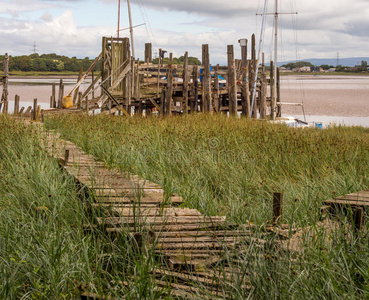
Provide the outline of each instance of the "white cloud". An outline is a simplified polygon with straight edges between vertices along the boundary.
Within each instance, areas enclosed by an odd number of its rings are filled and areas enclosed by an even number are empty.
[[[240,38],[251,38],[252,33],[259,35],[261,17],[255,17],[256,11],[261,12],[263,1],[245,0],[226,1],[222,0],[132,0],[132,8],[140,17],[138,3],[143,4],[149,16],[154,36],[148,37],[145,28],[135,28],[135,36],[136,52],[138,57],[142,56],[144,44],[152,39],[154,47],[162,47],[178,56],[188,51],[191,56],[201,57],[201,44],[209,43],[213,63],[226,62],[226,46],[234,43],[236,51],[240,50],[236,42]],[[42,53],[54,52],[71,56],[96,56],[101,50],[101,37],[114,34],[116,28],[109,26],[85,25],[80,18],[76,19],[76,4],[85,2],[89,7],[103,3],[111,3],[110,8],[114,7],[118,0],[102,0],[93,2],[85,0],[75,1],[60,0],[56,1],[46,0],[0,0],[0,41],[0,53],[8,52],[14,55],[29,54],[32,45],[35,40]],[[289,6],[295,1],[281,1],[281,12],[299,11],[299,16],[281,15],[282,58],[287,60],[296,58],[295,44],[296,28],[299,44],[300,58],[327,57],[334,57],[338,51],[342,57],[355,56],[367,56],[366,50],[369,46],[369,17],[369,7],[367,0],[296,0],[297,8]],[[272,15],[268,19],[264,50],[268,56],[270,51]],[[96,23],[112,22],[104,17]],[[126,2],[122,0],[122,9],[125,9]],[[122,18],[122,24],[127,24],[127,20]],[[272,3],[269,12],[274,9]]]

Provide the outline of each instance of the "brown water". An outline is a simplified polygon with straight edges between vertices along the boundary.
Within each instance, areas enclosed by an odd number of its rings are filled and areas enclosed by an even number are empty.
[[[369,117],[369,76],[337,76],[331,75],[315,76],[281,76],[281,94],[282,102],[303,102],[306,114],[310,115],[342,117],[361,117],[365,118]],[[286,106],[282,109],[284,114],[302,114],[302,107],[296,107]]]
[[[25,107],[33,105],[33,99],[37,98],[40,105],[44,108],[49,107],[50,99],[51,94],[52,96],[52,84],[56,82],[56,97],[58,97],[58,93],[59,79],[55,78],[45,78],[47,79],[40,78],[12,79],[9,80],[9,111],[12,112],[13,108],[15,95],[20,95],[20,105]],[[66,95],[73,88],[77,81],[77,78],[63,78],[64,88],[64,94]],[[79,91],[84,92],[91,82],[91,79],[86,79],[86,80],[81,86]]]
[[[281,76],[281,94],[282,102],[300,103],[303,102],[305,113],[309,122],[337,123],[351,125],[356,125],[369,126],[369,76],[347,76],[321,75],[317,76],[309,75],[304,75],[298,76]],[[31,105],[36,97],[43,108],[49,107],[49,103],[52,90],[52,82],[59,84],[59,79],[55,78],[40,79],[36,78],[28,78],[26,79],[10,79],[9,94],[9,100],[14,99],[15,95],[20,95],[21,99],[21,106],[27,106]],[[282,111],[283,115],[291,115],[303,117],[303,112],[301,107],[284,106]],[[77,80],[76,78],[67,78],[63,80],[65,84],[65,94],[67,94],[73,87]],[[91,81],[89,78],[80,88],[82,92],[87,88]],[[9,110],[13,111],[13,104],[10,100]]]

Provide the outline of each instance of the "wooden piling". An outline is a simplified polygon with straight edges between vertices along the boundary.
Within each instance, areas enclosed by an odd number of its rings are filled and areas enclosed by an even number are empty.
[[[273,224],[282,223],[283,204],[283,194],[281,193],[274,193],[273,196]]]
[[[52,94],[50,100],[50,108],[56,108],[56,85],[54,81],[52,84]]]
[[[280,72],[278,67],[277,70],[277,103],[280,103],[281,102],[280,89]],[[282,112],[282,108],[281,105],[277,105],[276,111],[277,117],[281,117]]]
[[[152,62],[152,44],[150,43],[146,43],[145,46],[145,63],[147,64],[151,64]]]
[[[15,95],[14,108],[14,115],[18,115],[19,113],[20,95],[19,97],[19,95]]]
[[[83,92],[79,92],[78,94],[77,107],[78,108],[80,109],[82,104],[82,98],[83,100],[82,93]]]
[[[9,57],[7,53],[6,53],[4,57],[4,61],[3,63],[4,69],[3,86],[3,92],[2,96],[1,101],[3,101],[7,102],[8,100],[8,95],[9,95],[8,91],[8,87],[9,69]]]
[[[227,80],[228,87],[229,109],[229,114],[232,115],[236,116],[237,114],[237,95],[236,74],[235,66],[234,53],[234,49],[233,45],[228,45],[227,49],[228,65],[228,82]]]
[[[220,96],[219,91],[220,93],[219,86],[219,63],[215,68],[214,81],[213,98],[212,102],[213,104],[213,110],[218,113],[219,113],[220,109]]]
[[[36,97],[33,102],[33,107],[32,116],[32,120],[35,121],[37,120],[37,113],[38,107],[37,103],[38,101]]]
[[[8,104],[9,102],[8,101],[4,101],[4,105],[3,112],[4,114],[8,114]]]
[[[160,112],[162,116],[166,115],[166,106],[167,92],[164,88],[161,93],[160,110]]]
[[[361,231],[363,227],[363,223],[364,213],[363,207],[357,207],[355,211],[354,212],[353,219],[354,217],[354,227],[355,231]]]
[[[69,149],[65,149],[64,160],[63,164],[64,164],[65,167],[67,165],[69,161],[70,151]]]
[[[163,49],[159,48],[159,52],[158,65],[157,82],[157,95],[161,94],[160,93],[160,78],[161,64],[162,54],[162,50]]]
[[[86,97],[85,100],[85,109],[88,115],[89,111],[89,108],[88,97]]]
[[[272,60],[270,63],[270,81],[271,99],[271,119],[275,120],[275,110],[276,106],[275,99],[275,92],[273,87],[274,85],[274,79],[275,81],[274,74],[274,63]]]
[[[247,59],[247,46],[248,42],[249,41],[245,40],[245,45],[241,45],[241,64],[243,76],[242,74],[241,96],[241,100],[242,112],[241,116],[244,117],[249,118],[250,116],[250,99],[249,90],[250,92],[249,85],[248,77],[249,69],[249,63]]]
[[[60,79],[59,88],[58,103],[57,108],[59,108],[59,109],[63,107],[63,102],[64,92],[64,88],[63,79]]]
[[[173,55],[174,54],[170,53],[169,58],[169,67],[167,75],[167,86],[166,105],[166,113],[167,115],[171,115],[172,112],[171,111],[173,99],[172,97],[173,95]]]
[[[262,60],[261,77],[261,81],[260,100],[260,119],[266,119],[266,106],[267,88],[267,81],[265,69],[264,52],[262,55]]]
[[[76,104],[79,91],[79,85],[75,91],[74,90],[73,101],[73,105],[75,105]],[[77,83],[81,80],[83,71],[83,68],[80,68],[78,78]]]
[[[183,105],[182,103],[183,112],[186,114],[188,114],[188,102],[189,96],[188,98],[189,89],[188,84],[189,80],[188,67],[188,52],[185,52],[184,60],[183,73]]]
[[[208,44],[204,44],[203,46],[202,44],[202,63],[203,67],[202,78],[202,99],[201,108],[202,112],[210,112],[211,110],[211,80],[210,65],[209,50],[209,46]]]
[[[193,77],[192,92],[191,111],[193,113],[198,111],[198,88],[199,82],[198,84],[199,74],[199,68],[198,66],[194,66],[193,68],[192,79]]]

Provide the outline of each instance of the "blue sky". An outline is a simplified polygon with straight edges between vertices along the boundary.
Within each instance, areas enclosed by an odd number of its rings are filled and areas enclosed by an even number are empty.
[[[253,32],[259,39],[261,18],[254,15],[261,11],[265,0],[235,0],[231,1],[217,0],[131,0],[134,24],[146,23],[146,26],[135,29],[136,57],[143,57],[144,42],[152,42],[155,50],[160,47],[179,56],[188,50],[190,56],[201,57],[201,44],[209,43],[212,63],[226,63],[226,48],[228,44],[234,44],[238,55],[239,51],[238,38],[250,38]],[[0,0],[0,53],[7,52],[12,55],[30,54],[34,41],[40,53],[55,53],[80,57],[96,57],[101,50],[101,37],[116,35],[118,0],[53,0]],[[368,56],[369,40],[369,0],[308,0],[285,0],[281,1],[280,8],[283,12],[299,11],[299,16],[282,15],[280,25],[281,35],[279,60],[289,60],[309,58],[335,58],[338,51],[341,57]],[[273,18],[268,16],[264,49],[268,60],[271,56],[272,29]],[[128,21],[126,0],[121,0],[121,28],[128,27]],[[269,12],[274,9],[274,1],[269,0]],[[124,31],[120,35],[128,36],[130,32]]]

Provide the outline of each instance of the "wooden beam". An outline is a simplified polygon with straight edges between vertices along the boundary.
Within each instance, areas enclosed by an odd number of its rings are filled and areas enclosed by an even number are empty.
[[[188,98],[189,89],[188,84],[189,80],[188,67],[188,52],[185,52],[184,61],[183,80],[183,105],[182,105],[184,113],[187,114],[188,114],[188,102],[189,96]]]
[[[167,115],[171,115],[172,100],[173,88],[173,68],[172,70],[173,55],[174,54],[170,53],[169,62],[170,60],[170,67],[168,71],[167,78],[167,90],[166,109],[166,113]]]
[[[237,114],[237,96],[236,75],[235,65],[234,54],[234,49],[233,45],[228,45],[227,49],[228,65],[228,79],[227,83],[228,87],[229,109],[229,114],[232,115],[236,116]]]

